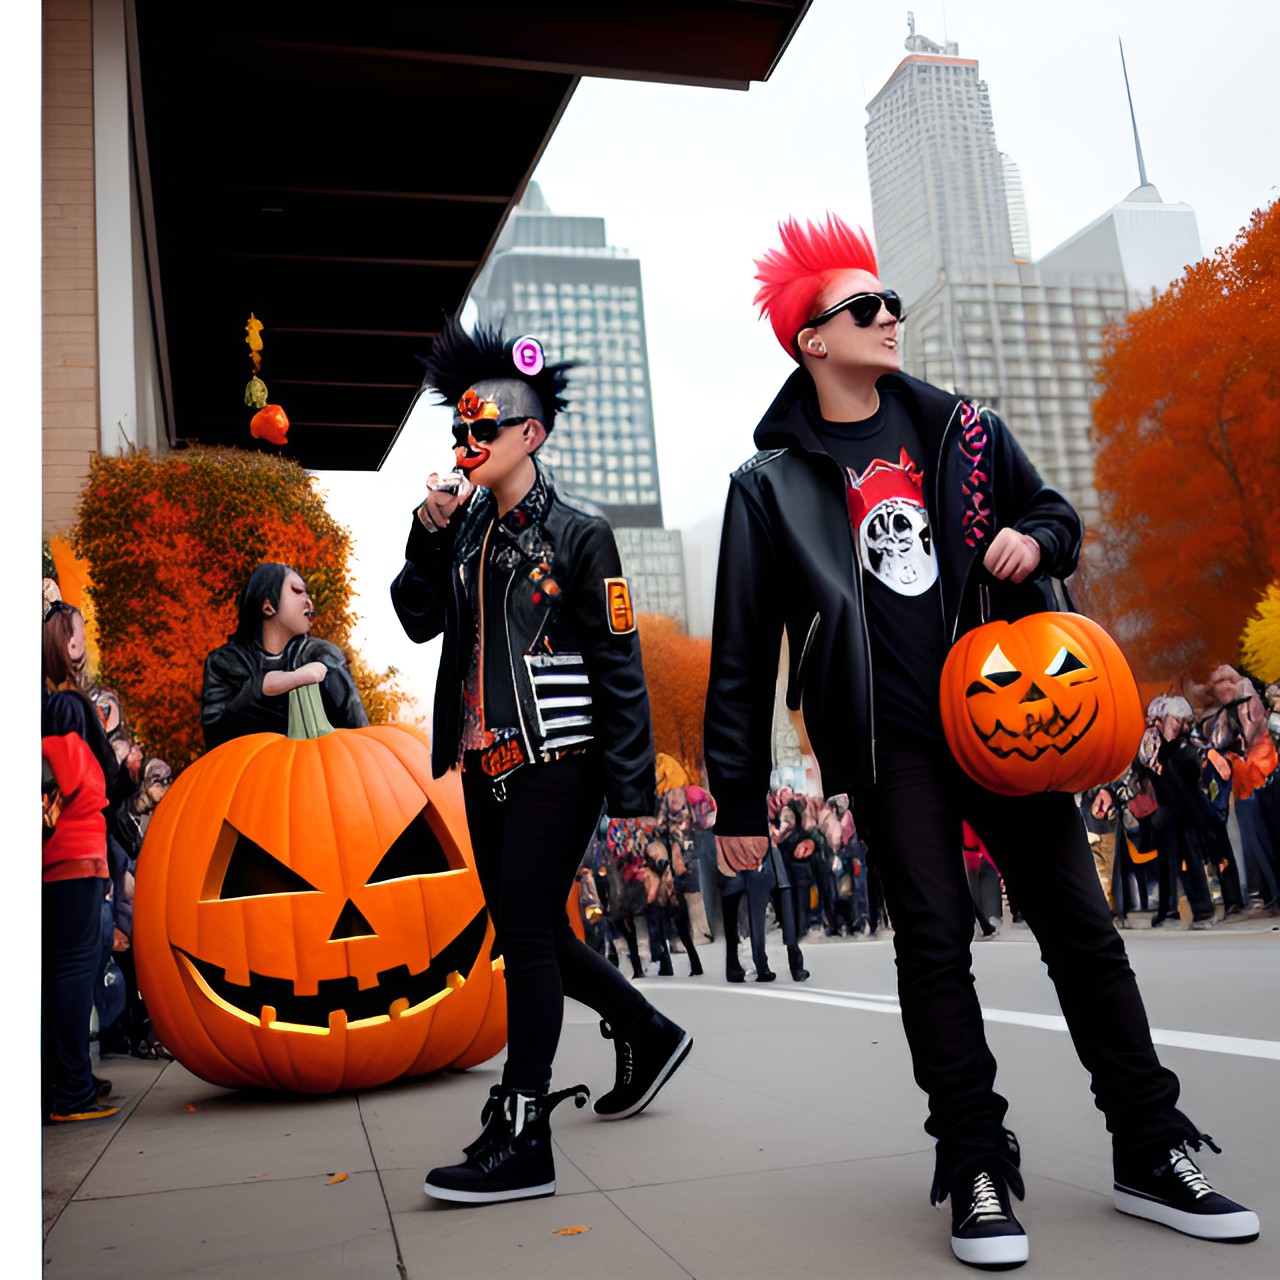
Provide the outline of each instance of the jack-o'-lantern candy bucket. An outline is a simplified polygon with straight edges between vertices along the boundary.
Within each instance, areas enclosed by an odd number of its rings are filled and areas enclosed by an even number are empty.
[[[325,721],[317,685],[291,692],[290,735],[263,733],[236,738],[209,752],[179,776],[153,816],[137,864],[134,941],[139,989],[162,1044],[187,1068],[213,1084],[314,1094],[373,1087],[395,1079],[481,1063],[501,1050],[506,1038],[505,989],[500,958],[491,960],[493,932],[472,860],[458,778],[431,779],[429,743],[416,729],[392,725],[335,730]]]
[[[1116,642],[1103,628],[1083,614],[1046,611],[1012,622],[990,621],[961,636],[946,658],[940,684],[942,724],[951,753],[969,776],[991,791],[1010,796],[1052,791],[1076,792],[1117,779],[1132,762],[1145,726],[1136,683]]]

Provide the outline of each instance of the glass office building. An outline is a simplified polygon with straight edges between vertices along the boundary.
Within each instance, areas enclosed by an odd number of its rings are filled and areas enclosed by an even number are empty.
[[[529,333],[543,341],[548,359],[576,361],[569,390],[570,405],[540,454],[562,489],[598,505],[613,526],[637,611],[662,613],[688,621],[680,532],[663,528],[639,259],[606,241],[603,218],[553,214],[536,183],[532,183],[510,218],[471,295],[482,322],[500,324],[508,334]]]
[[[1006,419],[1047,483],[1063,491],[1089,523],[1099,512],[1093,480],[1092,406],[1105,328],[1150,299],[1152,287],[1162,289],[1201,256],[1194,212],[1186,205],[1165,203],[1147,182],[1038,262],[1029,261],[1030,233],[1017,167],[997,146],[988,87],[975,60],[961,58],[954,42],[943,47],[912,31],[903,60],[867,107],[866,145],[880,277],[902,294],[910,319],[903,332],[903,365],[906,372],[995,408]]]

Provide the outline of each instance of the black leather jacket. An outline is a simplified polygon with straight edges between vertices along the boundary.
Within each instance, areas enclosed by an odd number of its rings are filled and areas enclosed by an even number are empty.
[[[815,395],[809,374],[799,369],[784,386],[755,431],[758,453],[732,475],[721,538],[704,736],[709,788],[717,800],[717,835],[759,836],[767,833],[766,797],[771,769],[771,727],[782,632],[787,631],[789,657],[787,706],[801,710],[827,795],[855,791],[875,778],[870,645],[863,611],[861,576],[851,534],[842,468],[825,450],[804,409],[804,397]],[[1015,619],[1049,605],[1048,577],[1063,578],[1074,570],[1082,537],[1080,518],[1059,492],[1047,488],[999,416],[906,375],[890,374],[877,383],[881,396],[899,396],[919,430],[925,456],[925,500],[934,534],[945,632],[949,642],[979,623],[975,570],[998,529],[1008,525],[1036,539],[1043,551],[1038,577],[1019,586],[980,575],[989,584],[992,618]]]
[[[533,524],[513,548],[512,572],[505,589],[500,627],[487,619],[484,640],[501,645],[515,694],[520,740],[527,759],[537,761],[564,739],[590,737],[601,750],[605,765],[606,809],[614,817],[649,816],[655,811],[655,757],[648,697],[636,631],[614,632],[609,619],[606,581],[623,577],[612,529],[602,515],[557,493],[548,473],[538,464],[538,485],[542,486]],[[467,588],[478,581],[487,537],[498,513],[492,492],[479,487],[445,531],[430,534],[415,514],[406,547],[406,564],[390,586],[394,606],[408,637],[419,643],[445,635],[435,693],[432,757],[434,775],[440,776],[460,760],[463,689],[475,640],[475,619]],[[585,671],[590,696],[589,725],[575,724],[571,731],[556,728],[547,699],[565,691],[554,676]]]

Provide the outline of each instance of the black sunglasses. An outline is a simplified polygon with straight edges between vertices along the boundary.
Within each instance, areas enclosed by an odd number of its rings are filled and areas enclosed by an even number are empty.
[[[469,437],[482,444],[492,443],[497,437],[500,430],[506,427],[520,424],[527,420],[525,417],[511,417],[500,420],[489,418],[481,418],[469,423],[465,421],[455,421],[452,426],[452,433],[456,445],[462,447],[467,446]]]
[[[802,328],[817,327],[827,322],[843,311],[849,310],[857,327],[869,327],[879,314],[882,304],[899,323],[905,320],[901,297],[891,290],[880,292],[866,292],[856,294],[839,302],[808,321]]]

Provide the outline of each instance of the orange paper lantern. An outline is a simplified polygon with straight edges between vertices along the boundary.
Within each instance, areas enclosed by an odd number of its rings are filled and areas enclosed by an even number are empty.
[[[254,415],[250,422],[250,433],[255,437],[264,439],[271,443],[282,446],[287,443],[287,433],[290,423],[284,410],[279,404],[267,404]]]

